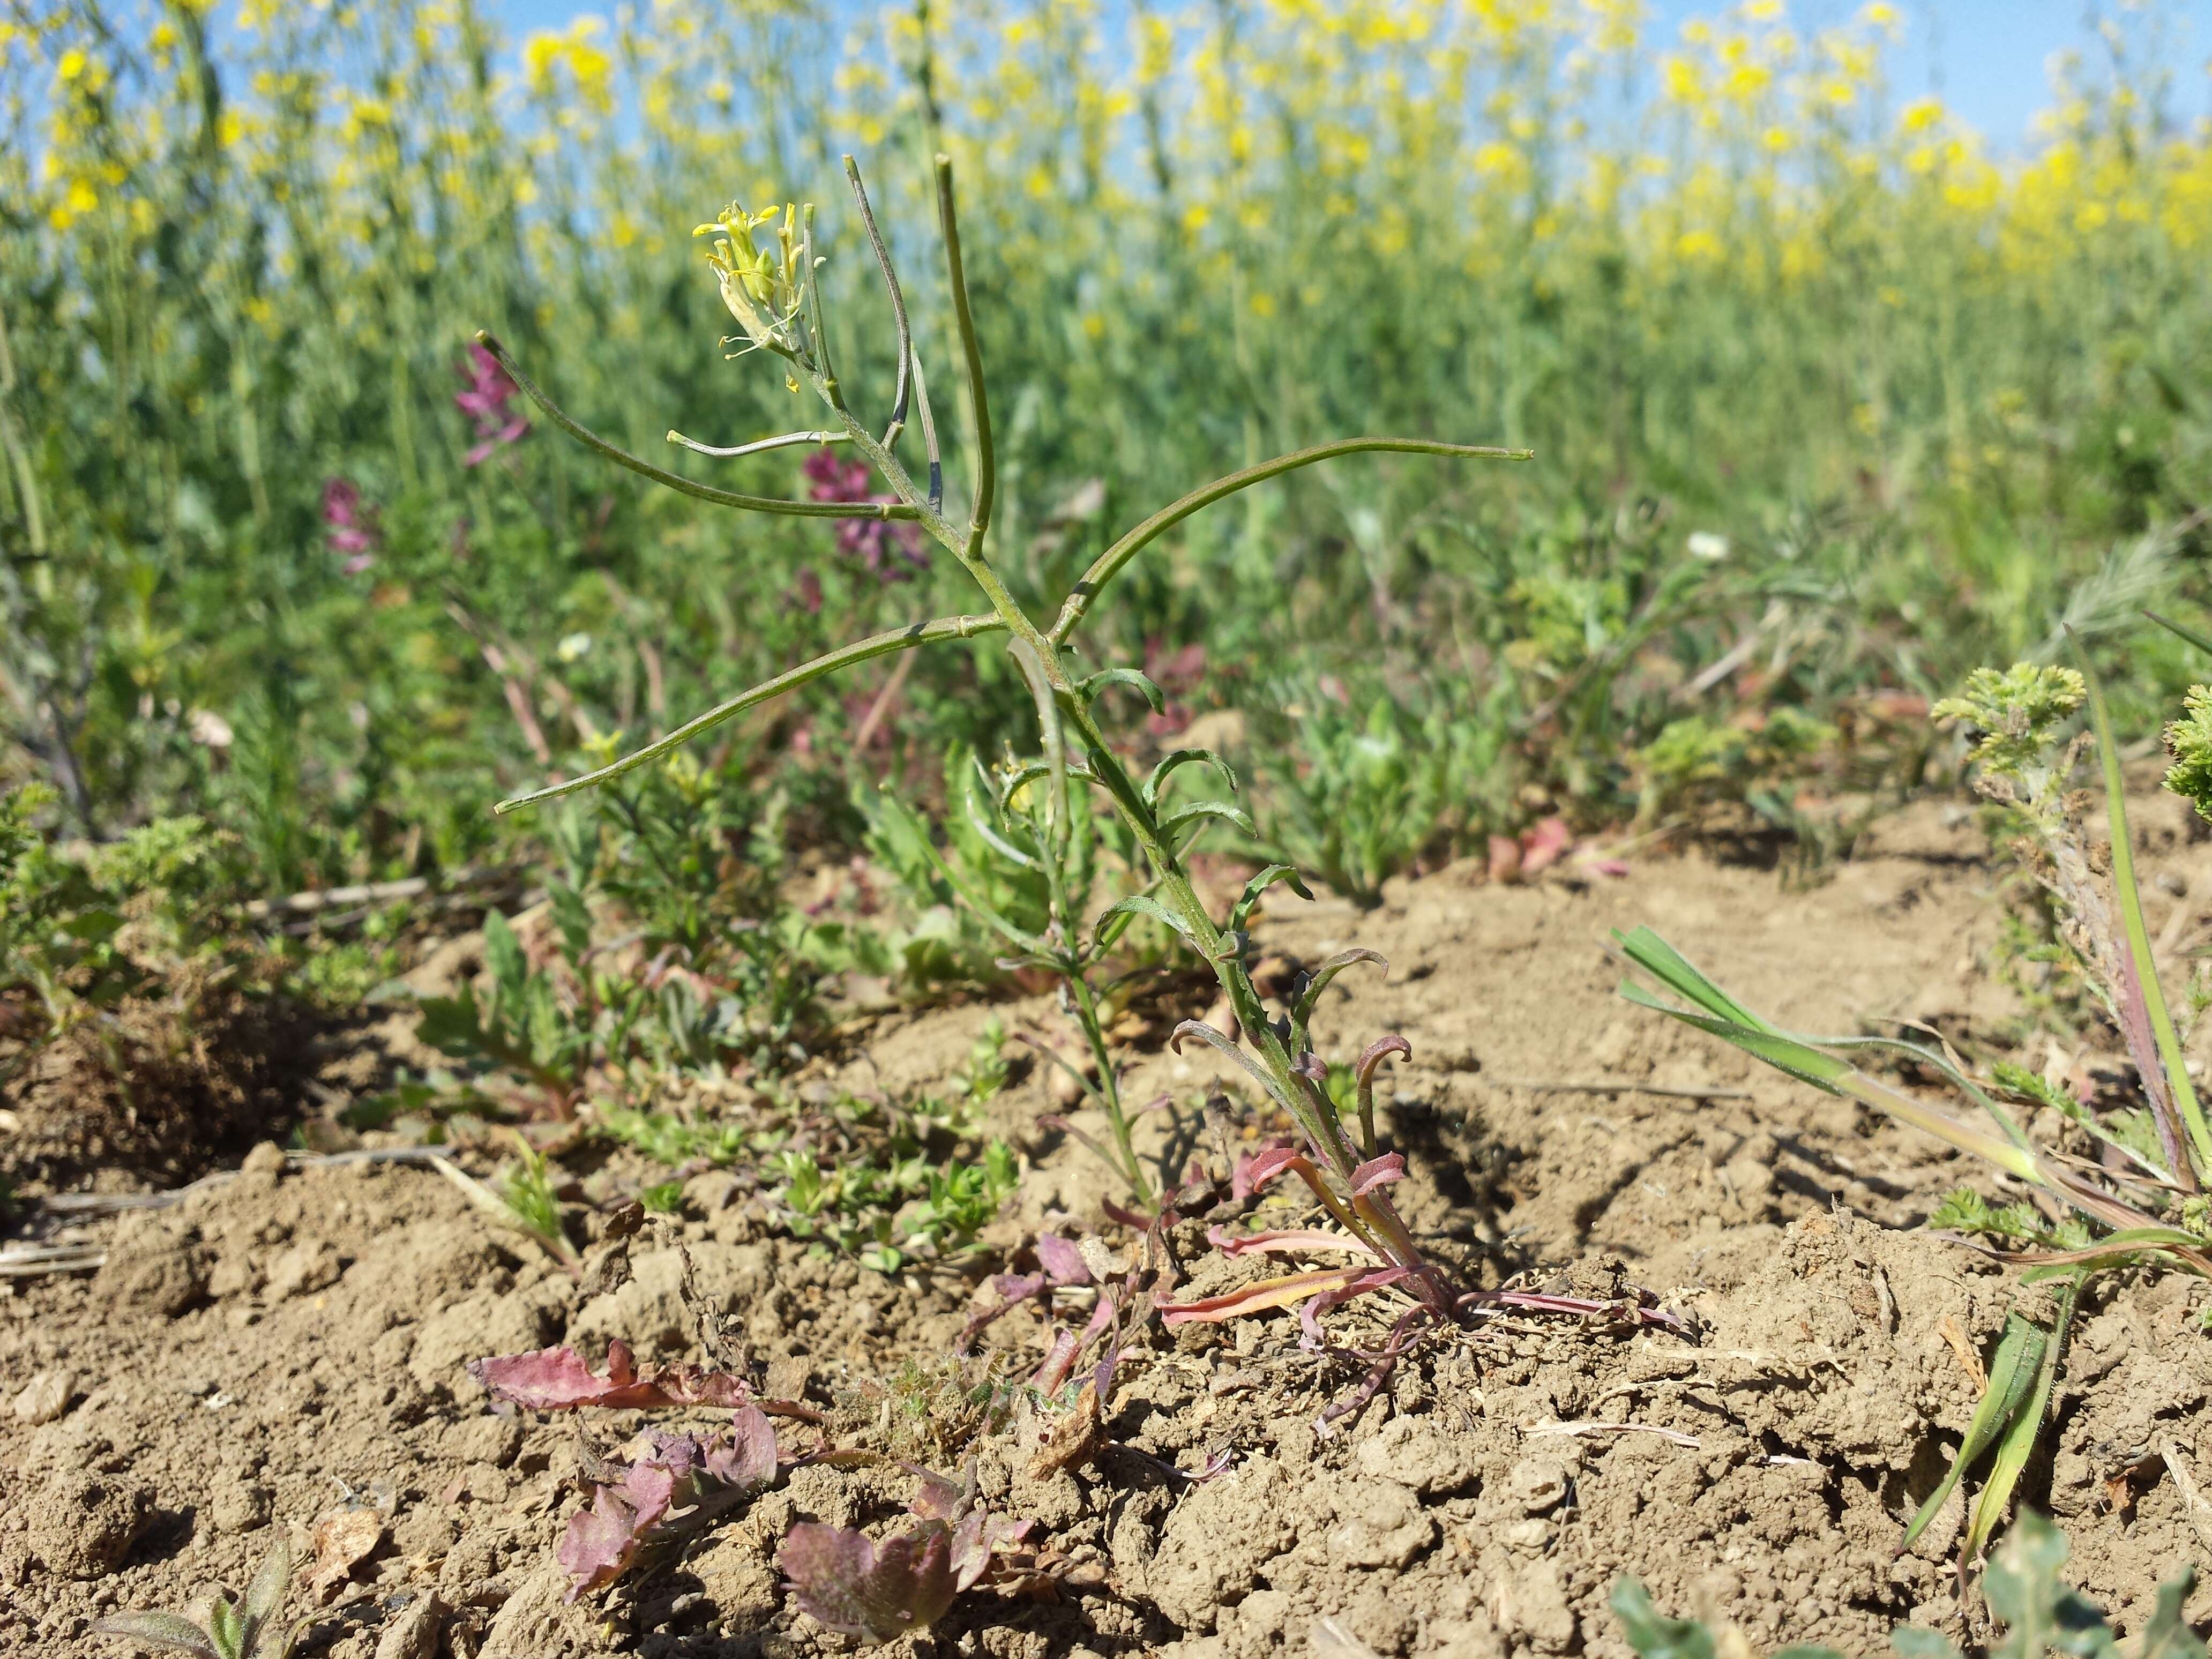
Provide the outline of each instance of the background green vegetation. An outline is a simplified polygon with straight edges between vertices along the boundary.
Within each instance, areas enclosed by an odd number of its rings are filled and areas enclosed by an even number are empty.
[[[856,149],[909,270],[936,269],[920,160],[940,144],[958,160],[1001,453],[1003,558],[1023,599],[1055,592],[1115,530],[1218,471],[1323,437],[1370,430],[1534,447],[1534,465],[1467,470],[1391,459],[1338,462],[1198,518],[1118,590],[1094,649],[1151,663],[1170,709],[1118,711],[1139,747],[1218,708],[1242,711],[1262,754],[1261,831],[1344,886],[1559,810],[1588,828],[1746,791],[1785,823],[1803,798],[1920,779],[1923,704],[1982,663],[2050,655],[2069,617],[2100,654],[2124,729],[2143,731],[2184,678],[2181,643],[2133,626],[2140,604],[2190,605],[2212,434],[2204,246],[2212,231],[2212,141],[2167,118],[2159,9],[2138,9],[2054,101],[2033,158],[1998,167],[1947,111],[1885,93],[1886,7],[1815,35],[1763,0],[1656,43],[1617,0],[1392,0],[1390,4],[921,4],[866,14],[680,0],[509,46],[470,4],[100,6],[15,6],[0,26],[0,775],[57,784],[52,828],[105,841],[158,815],[193,811],[225,832],[242,888],[266,893],[443,871],[507,855],[485,806],[620,734],[632,742],[834,641],[945,608],[960,578],[817,526],[731,515],[650,489],[498,401],[465,410],[470,334],[487,325],[579,416],[656,459],[669,426],[725,444],[792,424],[776,377],[722,359],[723,314],[688,232],[727,200],[818,199],[845,330],[880,310],[835,162]],[[702,753],[734,848],[765,824],[792,847],[858,849],[867,786],[890,775],[933,799],[951,750],[995,751],[1018,696],[999,644],[900,659],[895,697],[853,683],[791,699]],[[826,487],[791,450],[682,470],[769,494]],[[882,393],[889,328],[842,341],[846,377]],[[912,295],[924,361],[951,369],[940,293]]]

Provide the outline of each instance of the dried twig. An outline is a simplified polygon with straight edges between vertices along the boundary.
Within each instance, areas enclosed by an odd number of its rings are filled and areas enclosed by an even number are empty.
[[[1534,1425],[1524,1428],[1524,1433],[1530,1438],[1554,1436],[1579,1436],[1586,1434],[1639,1432],[1652,1434],[1688,1449],[1700,1449],[1703,1443],[1696,1437],[1677,1430],[1637,1423],[1579,1420]]]
[[[1753,1091],[1741,1089],[1664,1085],[1638,1082],[1590,1082],[1497,1079],[1496,1086],[1542,1093],[1585,1093],[1611,1095],[1638,1093],[1666,1097],[1705,1100],[1753,1099]]]

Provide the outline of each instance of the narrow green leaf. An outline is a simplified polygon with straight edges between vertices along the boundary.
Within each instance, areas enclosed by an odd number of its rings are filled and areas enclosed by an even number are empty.
[[[2180,1573],[2160,1585],[2153,1616],[2144,1628],[2136,1659],[2205,1659],[2207,1645],[2195,1635],[2185,1613],[2185,1605],[2195,1589],[2197,1576],[2193,1568],[2185,1567]]]
[[[1178,831],[1212,817],[1227,822],[1252,839],[1258,839],[1258,831],[1253,819],[1241,809],[1229,803],[1218,801],[1201,801],[1177,811],[1160,821],[1161,840],[1172,842]]]
[[[1016,847],[999,829],[983,806],[970,780],[962,793],[964,816],[981,839],[1002,857],[1020,868],[1035,871],[1039,867],[1036,858]]]
[[[1117,684],[1128,686],[1139,691],[1155,714],[1165,712],[1165,696],[1161,688],[1141,671],[1125,666],[1103,671],[1085,678],[1076,687],[1086,704],[1092,702],[1109,687]]]
[[[2118,1659],[2120,1650],[2100,1610],[2059,1577],[2069,1549],[2064,1534],[2045,1516],[2025,1510],[1990,1560],[1982,1584],[1991,1611],[2008,1626],[2004,1638],[1990,1645],[1991,1659],[2043,1659],[2052,1649],[2079,1659]]]
[[[2039,1438],[2063,1355],[2080,1279],[2078,1273],[2073,1288],[2060,1293],[2054,1331],[2042,1342],[2026,1395],[2002,1433],[1988,1477],[1975,1500],[1962,1546],[1965,1559],[1977,1559],[2011,1506],[2014,1492]]]
[[[1891,1643],[1900,1659],[1959,1659],[1958,1650],[1948,1639],[1937,1632],[1908,1625],[1895,1627],[1892,1632]]]
[[[1854,1070],[1848,1064],[1799,1042],[1776,1035],[1763,1025],[1747,1024],[1724,1017],[1695,1013],[1668,1003],[1632,981],[1624,981],[1617,989],[1624,999],[1661,1012],[1719,1036],[1788,1074],[1832,1094],[1843,1092],[1838,1081]]]
[[[1172,930],[1202,957],[1209,955],[1205,943],[1190,926],[1155,899],[1145,895],[1137,895],[1118,901],[1101,915],[1094,929],[1102,929],[1116,915],[1141,915],[1160,922]]]
[[[592,787],[663,757],[736,714],[836,672],[878,656],[942,641],[971,638],[1006,629],[1006,620],[995,616],[966,615],[935,618],[866,638],[820,656],[757,685],[690,720],[653,743],[593,771],[497,803],[493,811],[499,815]]]
[[[2157,612],[2146,610],[2142,614],[2149,620],[2208,654],[2212,656],[2212,639],[2208,637]]]
[[[1389,973],[1389,960],[1379,952],[1363,947],[1354,947],[1337,953],[1321,964],[1291,1011],[1292,1040],[1292,1053],[1300,1054],[1310,1048],[1309,1034],[1311,1018],[1322,994],[1334,978],[1347,969],[1364,962],[1378,965],[1386,979]]]
[[[289,1540],[280,1539],[264,1557],[246,1589],[241,1605],[246,1626],[245,1644],[250,1652],[260,1631],[283,1606],[294,1565],[293,1554]]]
[[[1066,642],[1101,592],[1141,550],[1174,526],[1211,504],[1249,486],[1288,471],[1335,457],[1360,453],[1401,453],[1447,457],[1516,460],[1533,459],[1533,452],[1449,444],[1432,440],[1370,437],[1338,441],[1287,454],[1242,470],[1195,489],[1157,512],[1115,541],[1088,568],[1070,592],[1047,637],[1055,644]]]
[[[1622,1625],[1624,1636],[1640,1659],[1716,1659],[1716,1644],[1710,1629],[1701,1622],[1668,1618],[1659,1612],[1644,1585],[1636,1578],[1623,1577],[1616,1584],[1608,1602],[1612,1610]]]
[[[1776,1029],[1749,1011],[1711,981],[1649,927],[1640,926],[1626,933],[1614,930],[1614,943],[1628,958],[1680,994],[1719,1018],[1757,1030],[1771,1033]]]
[[[1187,1035],[1200,1038],[1251,1075],[1267,1095],[1291,1106],[1277,1084],[1240,1045],[1230,1038],[1226,1034],[1203,1021],[1186,1020],[1176,1028],[1170,1044],[1180,1052],[1181,1040]],[[1300,1115],[1293,1107],[1293,1117]]]
[[[1277,882],[1285,883],[1301,897],[1311,902],[1314,896],[1294,866],[1280,863],[1268,865],[1251,878],[1239,898],[1232,907],[1227,922],[1227,931],[1234,934],[1244,931],[1263,894]]]
[[[1988,1386],[1977,1407],[1958,1453],[1943,1478],[1907,1527],[1899,1548],[1909,1547],[1936,1516],[1966,1474],[2018,1413],[2033,1392],[2048,1342],[2047,1333],[2015,1311],[2009,1314],[1990,1371]]]
[[[828,502],[740,495],[700,483],[633,455],[581,424],[555,403],[520,366],[496,337],[480,331],[476,340],[500,365],[501,368],[558,428],[599,454],[629,470],[673,490],[710,503],[746,510],[801,517],[874,520],[878,521],[915,520],[922,516],[916,508],[899,503]]]
[[[1239,790],[1239,782],[1234,769],[1218,751],[1206,748],[1177,749],[1165,756],[1153,769],[1143,787],[1143,795],[1147,805],[1157,808],[1162,789],[1172,773],[1182,765],[1201,762],[1211,764],[1221,772],[1233,793]]]

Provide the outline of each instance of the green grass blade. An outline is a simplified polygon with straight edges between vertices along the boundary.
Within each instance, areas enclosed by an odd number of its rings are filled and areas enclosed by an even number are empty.
[[[2039,1186],[2051,1185],[2033,1151],[1995,1136],[1954,1117],[1853,1067],[1834,1084],[1833,1090],[1886,1113],[1960,1150]]]
[[[1990,1370],[1989,1382],[1952,1465],[1907,1528],[1899,1549],[1910,1547],[1939,1512],[1968,1471],[2025,1405],[2040,1369],[2048,1339],[2045,1333],[2019,1314],[2010,1313]]]
[[[1720,1037],[1799,1080],[1832,1093],[1841,1093],[1840,1080],[1852,1071],[1849,1065],[1807,1045],[1775,1035],[1765,1029],[1711,1015],[1698,1013],[1674,1006],[1632,981],[1624,981],[1617,989],[1623,999],[1661,1012]]]
[[[2058,1314],[2053,1332],[2040,1344],[2025,1397],[2011,1417],[1991,1464],[1990,1474],[1976,1498],[1962,1546],[1964,1559],[1977,1559],[2010,1506],[2014,1492],[2039,1438],[2048,1410],[2081,1279],[2077,1276],[2073,1285],[2060,1293]]]
[[[2202,1176],[2212,1176],[2212,1133],[2185,1065],[2179,1041],[2159,981],[2136,879],[2118,751],[2099,681],[2077,642],[2076,653],[2087,689],[2092,724],[2099,752],[2107,804],[2112,847],[2112,875],[2117,899],[2123,917],[2126,947],[2135,964],[2143,1000],[2174,1107],[2184,1121]]]
[[[1706,977],[1651,928],[1642,925],[1624,934],[1615,929],[1613,941],[1624,955],[1675,992],[1720,1019],[1760,1032],[1774,1033],[1777,1029],[1749,1011]]]
[[[2212,639],[2178,623],[2157,612],[2147,610],[2142,612],[2146,618],[2160,626],[2209,655],[2212,655]]]

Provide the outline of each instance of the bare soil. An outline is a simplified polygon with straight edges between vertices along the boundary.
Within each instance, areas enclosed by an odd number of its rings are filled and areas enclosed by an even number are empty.
[[[963,1391],[991,1360],[1026,1373],[1049,1328],[1026,1307],[991,1326],[981,1359],[950,1358],[963,1321],[1041,1227],[1097,1231],[1105,1188],[1080,1145],[1033,1127],[1048,1099],[1042,1066],[993,1104],[1033,1164],[984,1261],[886,1279],[770,1233],[723,1177],[694,1178],[683,1218],[633,1241],[629,1282],[598,1291],[483,1222],[432,1171],[394,1162],[296,1166],[270,1146],[169,1207],[80,1224],[106,1255],[98,1273],[17,1281],[0,1309],[0,1652],[69,1656],[126,1650],[88,1628],[103,1613],[234,1591],[285,1529],[306,1561],[294,1604],[319,1610],[303,1651],[351,1658],[817,1655],[850,1647],[795,1610],[772,1560],[793,1520],[872,1524],[896,1517],[913,1482],[881,1468],[800,1468],[659,1571],[568,1607],[550,1550],[577,1498],[578,1425],[492,1412],[463,1362],[566,1340],[595,1353],[619,1337],[645,1358],[696,1356],[674,1246],[684,1242],[775,1393],[805,1393],[840,1440],[953,1468],[972,1455],[985,1492],[1056,1540],[1070,1569],[1052,1597],[971,1594],[915,1649],[1006,1656],[1153,1654],[1243,1659],[1344,1650],[1320,1619],[1382,1656],[1623,1655],[1605,1597],[1630,1572],[1668,1608],[1732,1619],[1760,1647],[1813,1641],[1874,1654],[1906,1619],[1969,1639],[1984,1628],[1951,1569],[1956,1509],[1905,1555],[1896,1542],[1963,1431],[2015,1276],[1913,1228],[1948,1187],[1984,1178],[1941,1147],[1614,999],[1607,929],[1647,921],[1764,1012],[1797,1030],[1844,1031],[1902,1018],[2059,1074],[2119,1075],[2094,1026],[2069,1044],[2040,1036],[2001,970],[2015,892],[1967,806],[1928,804],[1885,822],[1818,886],[1701,856],[1638,859],[1626,877],[1491,885],[1471,864],[1392,889],[1380,911],[1282,898],[1257,932],[1264,951],[1308,964],[1355,942],[1389,956],[1390,977],[1345,975],[1316,1024],[1324,1052],[1348,1057],[1382,1030],[1403,1032],[1415,1053],[1385,1086],[1388,1136],[1409,1155],[1408,1219],[1471,1279],[1586,1291],[1644,1286],[1690,1322],[1692,1335],[1516,1314],[1419,1349],[1356,1418],[1316,1431],[1366,1369],[1355,1356],[1301,1351],[1291,1315],[1152,1334],[1124,1358],[1095,1458],[1052,1472],[1026,1415],[979,1433]],[[2073,1540],[2072,1576],[2128,1630],[2146,1618],[2157,1581],[2211,1552],[2212,1346],[2204,1286],[2174,1277],[2097,1281],[2065,1364],[2054,1445],[2024,1485]],[[2176,979],[2212,919],[2212,844],[2176,802],[2138,803],[2151,921]],[[944,1085],[987,1015],[967,1007],[887,1020],[834,1084],[883,1091]],[[1166,1091],[1179,1105],[1144,1120],[1155,1155],[1214,1155],[1191,1103],[1216,1075],[1210,1056],[1134,1053],[1133,1098]],[[1189,1223],[1176,1235],[1190,1294],[1244,1277]],[[1330,1316],[1337,1345],[1379,1343],[1391,1311],[1373,1297]],[[999,1013],[1048,1032],[1055,1016],[1042,998]],[[628,1413],[596,1426],[604,1440],[645,1420]]]

